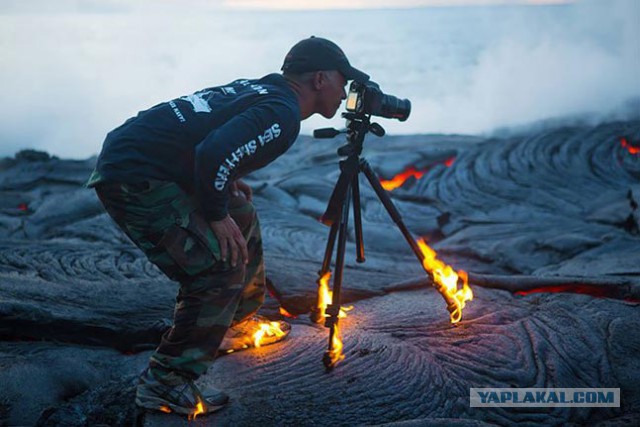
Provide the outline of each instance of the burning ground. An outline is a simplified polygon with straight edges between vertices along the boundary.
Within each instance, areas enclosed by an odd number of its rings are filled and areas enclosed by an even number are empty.
[[[559,424],[587,422],[600,425],[637,424],[640,420],[640,207],[640,121],[585,127],[560,128],[501,139],[460,136],[371,137],[365,145],[365,155],[384,181],[393,181],[391,195],[412,233],[425,238],[441,260],[458,270],[467,270],[474,298],[464,309],[461,321],[452,326],[444,303],[368,185],[361,185],[366,264],[356,264],[353,234],[348,238],[343,300],[354,307],[340,323],[346,358],[329,374],[320,362],[327,345],[327,329],[310,322],[308,314],[316,302],[316,282],[329,229],[318,223],[338,174],[336,150],[343,140],[313,141],[302,136],[289,153],[250,178],[263,228],[268,275],[274,287],[263,312],[276,316],[281,306],[295,316],[291,338],[280,344],[221,357],[202,381],[228,390],[233,402],[220,413],[196,419],[192,424],[245,425],[386,424],[410,425]],[[36,152],[22,152],[0,165],[0,425],[182,425],[188,423],[173,415],[137,413],[132,404],[134,380],[171,317],[176,286],[158,273],[111,223],[92,192],[81,188],[95,161],[64,161]],[[469,408],[469,387],[620,387],[621,408]]]

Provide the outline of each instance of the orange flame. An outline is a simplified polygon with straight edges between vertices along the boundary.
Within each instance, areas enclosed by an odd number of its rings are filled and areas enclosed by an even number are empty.
[[[254,345],[257,349],[261,346],[263,338],[266,336],[275,336],[280,337],[286,334],[280,329],[280,323],[276,321],[266,322],[260,323],[259,328],[253,335],[253,339]]]
[[[161,405],[159,409],[161,412],[168,413],[172,413],[172,409],[165,405],[162,406]]]
[[[452,268],[436,258],[437,253],[427,245],[424,239],[419,239],[417,243],[423,255],[423,268],[432,275],[434,285],[443,296],[449,305],[450,317],[451,323],[456,323],[460,321],[462,316],[462,310],[465,306],[466,302],[473,300],[473,293],[471,289],[468,285],[468,276],[466,272],[461,270],[456,273]],[[459,278],[462,282],[462,288],[458,290],[458,284]]]
[[[190,421],[195,419],[199,414],[205,413],[205,409],[203,404],[201,400],[199,398],[198,401],[196,405],[196,408],[194,412],[187,417]]]
[[[340,333],[339,328],[337,322],[334,325],[334,334],[332,340],[332,344],[331,349],[329,352],[330,366],[334,366],[345,358],[345,356],[342,352],[343,344]]]
[[[331,276],[331,272],[329,271],[322,276],[319,281],[318,291],[317,306],[317,310],[319,314],[319,318],[323,319],[328,316],[326,313],[326,306],[333,304],[333,293],[329,290],[329,286],[328,284]],[[353,307],[350,306],[346,307],[341,307],[338,317],[343,318],[347,317],[346,312],[351,310]]]
[[[329,288],[328,284],[331,276],[331,272],[327,272],[320,278],[319,283],[318,290],[317,307],[320,319],[324,319],[326,316],[326,312],[325,312],[327,305],[330,305],[332,301],[332,293]]]
[[[640,153],[640,147],[634,146],[627,142],[626,138],[622,137],[620,141],[622,146],[623,147],[628,150],[629,153],[634,155]]]
[[[317,311],[319,315],[319,319],[323,319],[329,316],[326,312],[326,306],[333,304],[333,294],[329,289],[329,281],[331,276],[331,272],[327,272],[319,279]],[[332,340],[331,350],[329,353],[330,365],[333,366],[345,357],[342,353],[343,344],[337,322],[334,322],[334,332]],[[346,312],[351,310],[354,306],[350,306],[346,307],[341,307],[337,318],[346,318],[347,316]]]

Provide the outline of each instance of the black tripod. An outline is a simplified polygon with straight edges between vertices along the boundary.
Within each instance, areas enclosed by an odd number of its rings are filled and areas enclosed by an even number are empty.
[[[338,362],[334,356],[334,336],[339,321],[340,305],[340,297],[342,282],[350,203],[353,199],[357,262],[361,263],[365,261],[361,216],[359,181],[359,173],[363,172],[392,219],[396,224],[411,248],[422,264],[424,257],[418,245],[405,225],[399,213],[381,184],[376,174],[367,161],[361,157],[365,135],[370,131],[377,136],[384,136],[385,131],[379,124],[370,122],[370,116],[350,112],[341,114],[347,121],[347,144],[338,149],[338,155],[345,158],[339,162],[341,172],[331,196],[326,210],[321,219],[324,224],[331,227],[326,247],[322,268],[319,272],[319,279],[329,272],[335,243],[337,236],[338,242],[334,279],[332,303],[326,307],[325,327],[330,327],[329,346],[323,357],[323,362],[328,371]],[[342,132],[329,128],[314,131],[314,138],[331,138]],[[447,299],[447,307],[451,312],[455,307],[455,302]],[[319,321],[323,319],[313,319]]]

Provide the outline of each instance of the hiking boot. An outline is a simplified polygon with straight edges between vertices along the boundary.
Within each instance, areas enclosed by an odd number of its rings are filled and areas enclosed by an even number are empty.
[[[183,384],[172,386],[157,381],[148,368],[140,377],[136,393],[136,404],[142,408],[160,411],[167,413],[173,412],[193,416],[204,413],[212,413],[223,408],[230,398],[227,394],[214,388],[206,388],[201,391],[191,380]]]
[[[229,328],[220,346],[218,351],[225,354],[250,348],[268,345],[278,342],[286,338],[291,329],[290,324],[284,320],[272,321],[265,317],[259,315],[255,315],[247,320]]]

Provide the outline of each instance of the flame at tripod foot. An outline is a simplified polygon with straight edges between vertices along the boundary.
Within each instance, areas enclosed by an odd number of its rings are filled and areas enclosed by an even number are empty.
[[[432,276],[435,288],[439,291],[446,301],[450,312],[450,319],[451,323],[456,323],[460,321],[462,317],[462,311],[468,301],[473,300],[473,293],[471,289],[468,285],[468,275],[464,270],[454,271],[452,267],[437,259],[436,257],[437,253],[427,245],[424,239],[419,239],[417,243],[423,255],[423,268]],[[458,288],[459,282],[462,282],[462,287]]]
[[[327,369],[331,369],[341,361],[344,360],[345,356],[342,351],[343,345],[338,324],[334,324],[334,330],[333,337],[331,343],[331,348],[325,355],[323,361]]]
[[[317,322],[324,322],[329,315],[326,312],[327,307],[333,305],[333,294],[329,289],[329,281],[331,276],[331,272],[327,272],[318,280],[317,318]],[[338,319],[333,319],[334,321],[330,349],[325,354],[323,358],[323,363],[327,369],[331,369],[346,357],[342,352],[343,344],[338,323]],[[338,314],[337,318],[343,318],[347,317],[346,312],[354,308],[350,306],[341,308]]]
[[[324,319],[328,316],[326,313],[326,308],[333,304],[333,293],[329,289],[329,281],[331,277],[331,272],[329,271],[320,278],[318,282],[317,308],[317,313],[318,323],[324,322]],[[350,306],[341,308],[338,317],[340,318],[344,318],[348,315],[345,313],[354,307]]]

